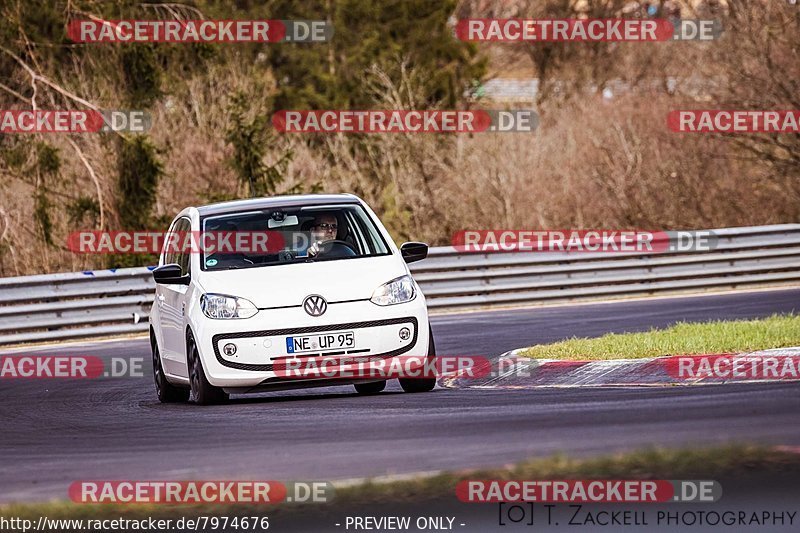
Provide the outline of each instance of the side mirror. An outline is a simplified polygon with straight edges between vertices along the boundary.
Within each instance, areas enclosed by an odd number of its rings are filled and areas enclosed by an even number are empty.
[[[407,242],[401,245],[400,250],[402,256],[406,263],[410,263],[422,260],[426,258],[428,254],[428,245],[420,242]]]
[[[188,274],[182,275],[181,267],[177,264],[173,263],[160,266],[153,270],[153,277],[156,283],[161,284],[173,284],[188,285],[190,281],[190,277]]]

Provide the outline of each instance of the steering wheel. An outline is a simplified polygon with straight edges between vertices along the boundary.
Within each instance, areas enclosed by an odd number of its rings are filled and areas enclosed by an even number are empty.
[[[345,256],[353,256],[358,255],[357,251],[353,245],[345,241],[336,239],[331,239],[333,240],[328,240],[319,242],[317,246],[319,251],[318,251],[317,255],[321,255],[330,253],[336,250],[337,247],[341,246],[346,247],[349,253],[345,254]]]
[[[283,250],[278,253],[278,260],[282,262],[292,261],[297,257],[297,253],[293,250]]]

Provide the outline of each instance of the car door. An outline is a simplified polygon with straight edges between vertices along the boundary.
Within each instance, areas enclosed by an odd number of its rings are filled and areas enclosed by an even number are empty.
[[[157,301],[160,306],[163,337],[162,360],[165,372],[174,376],[188,377],[186,361],[184,326],[185,304],[185,299],[188,289],[188,285],[176,284],[164,284],[159,286],[160,290],[157,294]],[[165,256],[165,264],[176,263],[180,265],[182,270],[182,275],[189,274],[190,252],[178,246],[177,250],[172,251],[168,250]],[[176,221],[170,233],[177,233],[178,237],[177,242],[182,242],[185,236],[189,234],[191,227],[190,219],[182,217]]]

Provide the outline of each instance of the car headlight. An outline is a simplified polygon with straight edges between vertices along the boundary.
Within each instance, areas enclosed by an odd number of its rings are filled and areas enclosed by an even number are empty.
[[[248,318],[254,316],[258,311],[257,307],[250,301],[246,299],[237,297],[218,294],[202,294],[200,301],[200,306],[205,316],[214,319],[235,319]]]
[[[371,302],[383,306],[393,305],[410,301],[414,299],[416,295],[415,283],[410,275],[404,275],[386,283],[378,287],[374,292],[371,298]]]

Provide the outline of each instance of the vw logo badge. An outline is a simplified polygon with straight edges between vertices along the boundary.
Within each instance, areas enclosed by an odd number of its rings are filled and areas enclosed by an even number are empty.
[[[326,312],[327,308],[327,303],[325,299],[321,296],[317,295],[311,295],[306,297],[303,303],[303,307],[307,314],[311,316],[320,316]]]

